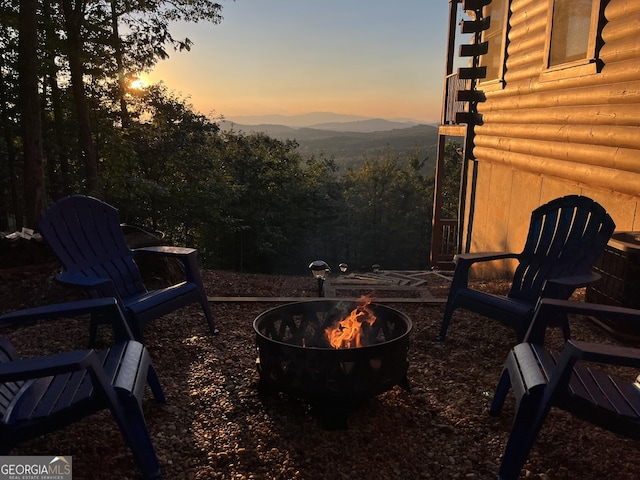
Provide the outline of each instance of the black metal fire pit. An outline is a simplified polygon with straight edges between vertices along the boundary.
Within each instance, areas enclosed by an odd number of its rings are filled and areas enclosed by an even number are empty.
[[[358,306],[353,302],[340,302],[328,300],[313,300],[286,304],[266,311],[257,317],[254,322],[258,352],[257,364],[260,377],[260,388],[262,393],[281,392],[303,399],[316,408],[329,428],[345,428],[347,414],[366,400],[398,385],[409,390],[407,376],[408,364],[407,355],[410,331],[412,327],[410,319],[401,312],[375,303],[368,306],[376,320],[366,328],[362,346],[336,349],[330,345],[325,330],[350,314]]]

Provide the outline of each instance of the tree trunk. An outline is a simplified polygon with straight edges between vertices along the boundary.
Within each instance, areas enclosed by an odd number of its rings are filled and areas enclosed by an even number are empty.
[[[120,103],[121,121],[123,130],[129,127],[130,123],[130,118],[125,97],[126,89],[125,73],[124,68],[123,55],[118,26],[118,14],[115,0],[111,4],[111,9],[112,29],[114,53],[118,70],[117,74],[119,105]]]
[[[3,137],[7,154],[6,163],[6,178],[3,182],[3,188],[10,192],[11,206],[7,213],[13,214],[16,225],[11,225],[11,222],[6,226],[15,229],[17,225],[22,226],[24,215],[23,202],[21,192],[19,186],[19,177],[16,166],[18,159],[18,153],[16,148],[15,139],[17,135],[15,122],[10,119],[7,107],[9,104],[8,80],[3,77],[4,59],[0,57],[0,75],[0,128],[3,132]]]
[[[75,105],[76,114],[78,122],[80,146],[84,154],[86,185],[88,195],[99,195],[97,157],[96,148],[94,144],[90,119],[90,115],[83,81],[84,68],[82,58],[82,49],[81,28],[84,10],[84,2],[80,1],[74,6],[72,0],[63,0],[63,7],[67,39],[71,84]]]
[[[40,102],[38,88],[37,34],[36,0],[20,0],[19,31],[19,84],[21,111],[21,122],[24,156],[24,192],[26,212],[26,227],[35,228],[44,211],[45,201],[44,168],[42,142]],[[22,219],[16,219],[18,225]]]
[[[67,145],[67,140],[64,135],[63,122],[62,95],[57,79],[58,73],[58,68],[55,61],[56,51],[54,47],[47,47],[46,52],[45,64],[46,76],[45,85],[49,87],[51,109],[53,124],[53,138],[49,143],[45,134],[44,148],[47,161],[47,167],[49,194],[55,199],[72,193],[71,179],[69,173],[69,161]],[[43,14],[45,21],[45,44],[54,45],[56,38],[53,23],[48,21],[51,16],[50,0],[44,0],[42,4]]]

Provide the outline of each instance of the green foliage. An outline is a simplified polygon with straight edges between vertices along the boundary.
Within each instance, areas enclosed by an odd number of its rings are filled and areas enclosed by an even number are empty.
[[[433,177],[425,178],[420,172],[425,159],[420,159],[417,151],[404,166],[399,159],[388,152],[383,158],[367,159],[360,170],[349,170],[345,182],[345,197],[349,215],[349,255],[357,259],[359,268],[365,268],[377,263],[388,268],[419,269],[427,266],[430,238],[429,234],[433,191]]]
[[[421,173],[427,159],[417,150],[405,157],[389,150],[378,156],[364,157],[360,167],[341,174],[334,160],[321,154],[304,157],[299,153],[296,142],[278,140],[263,134],[246,134],[220,131],[215,123],[196,113],[185,100],[171,93],[162,85],[154,85],[129,101],[132,122],[127,129],[108,128],[110,115],[107,108],[94,109],[103,115],[98,123],[101,182],[105,200],[118,207],[123,222],[163,231],[168,243],[198,247],[200,260],[205,267],[259,272],[304,273],[310,261],[322,258],[335,268],[339,262],[347,262],[354,269],[369,269],[374,262],[386,268],[418,269],[427,268],[434,178]],[[81,182],[81,173],[72,168],[68,173],[74,193]]]
[[[216,123],[194,111],[191,105],[159,84],[138,91],[126,88],[126,80],[166,57],[168,48],[189,49],[191,40],[172,38],[168,25],[175,20],[220,22],[220,5],[208,0],[181,0],[174,2],[102,1],[66,3],[75,6],[72,19],[60,2],[39,2],[38,52],[40,96],[47,203],[66,195],[86,192],[90,182],[86,152],[95,153],[99,196],[119,209],[122,221],[165,232],[166,243],[195,246],[205,267],[272,273],[305,273],[310,260],[323,259],[333,267],[345,261],[354,269],[370,269],[375,262],[386,268],[415,269],[428,267],[433,191],[432,161],[428,157],[429,149],[417,148],[416,134],[422,139],[422,131],[398,132],[400,149],[392,150],[381,141],[371,150],[362,150],[362,135],[346,134],[338,146],[353,160],[345,172],[340,172],[335,155],[302,150],[296,141],[272,138],[266,134],[246,134],[220,130]],[[17,2],[0,3],[0,174],[0,216],[2,229],[21,227],[23,197],[32,193],[24,188],[19,83],[17,73]],[[80,63],[82,88],[73,90],[70,79],[79,66],[71,61],[74,51]],[[447,179],[457,170],[455,145],[448,146]],[[448,206],[457,206],[456,185],[453,180],[446,193]],[[78,45],[70,46],[69,33],[71,26]]]
[[[146,115],[150,120],[134,123],[120,134],[120,141],[111,142],[104,147],[110,150],[101,170],[102,182],[107,200],[121,206],[121,215],[125,221],[132,223],[142,223],[156,229],[166,230],[172,240],[184,243],[203,225],[215,220],[215,210],[204,210],[198,205],[215,205],[222,190],[219,185],[225,181],[217,172],[221,171],[216,142],[218,127],[203,116],[194,113],[191,108],[180,99],[169,94],[164,86],[158,85],[148,89],[139,102],[145,107],[138,113]]]
[[[458,218],[459,203],[461,172],[462,157],[459,143],[450,140],[445,145],[444,170],[442,196],[442,217],[447,218],[454,219]]]
[[[249,134],[220,131],[215,123],[193,112],[188,104],[159,85],[152,87],[131,104],[132,117],[139,119],[105,146],[105,159],[101,169],[106,199],[119,208],[123,221],[161,230],[166,233],[168,242],[198,247],[200,260],[206,267],[257,272],[304,273],[310,261],[320,258],[335,266],[344,261],[356,269],[369,269],[374,262],[389,268],[427,268],[434,178],[421,173],[427,160],[417,149],[409,156],[401,156],[388,150],[384,155],[364,158],[361,167],[341,174],[334,160],[323,155],[304,157],[298,151],[296,142],[278,140],[263,134]]]
[[[272,137],[282,139],[294,137],[299,144],[299,151],[304,155],[312,155],[318,152],[323,152],[327,156],[332,157],[340,168],[344,170],[351,168],[357,169],[361,166],[365,156],[374,157],[382,155],[390,148],[396,153],[409,158],[417,148],[429,157],[422,168],[422,173],[426,175],[433,174],[435,167],[437,139],[437,127],[430,125],[418,125],[413,127],[373,132],[346,132],[308,128],[300,128],[296,129],[274,125],[261,125],[257,127],[246,126],[242,127],[250,132],[252,128],[259,128]]]
[[[34,220],[25,218],[25,204],[33,198],[44,198],[45,190],[48,198],[53,199],[74,192],[100,192],[102,186],[97,178],[102,166],[112,161],[111,155],[116,152],[116,159],[137,160],[131,153],[131,145],[113,145],[129,140],[115,130],[129,126],[126,92],[128,80],[153,67],[160,59],[167,58],[170,49],[189,50],[191,42],[188,38],[180,39],[171,35],[169,27],[176,21],[220,23],[222,5],[210,0],[143,1],[101,0],[84,2],[46,0],[42,2],[26,2],[37,10],[30,17],[37,19],[36,67],[18,77],[18,38],[24,36],[25,27],[18,21],[19,1],[0,2],[0,139],[0,171],[5,182],[0,189],[0,204],[17,228]],[[37,175],[38,182],[24,180],[27,165],[33,165],[33,155],[25,156],[21,150],[35,142],[23,142],[21,131],[42,140],[45,168],[45,184],[36,188],[42,174]],[[35,102],[18,97],[19,86],[26,82],[39,86],[42,126],[25,115],[24,106]]]
[[[261,134],[244,135],[227,132],[221,138],[221,155],[224,172],[229,178],[228,188],[232,194],[224,204],[223,214],[231,228],[227,235],[220,238],[218,249],[218,260],[220,267],[240,270],[261,271],[272,268],[273,261],[281,251],[285,251],[291,239],[298,237],[301,226],[298,220],[300,209],[304,208],[305,201],[304,192],[300,187],[304,182],[300,167],[302,159],[296,151],[296,143],[288,141],[283,142]]]

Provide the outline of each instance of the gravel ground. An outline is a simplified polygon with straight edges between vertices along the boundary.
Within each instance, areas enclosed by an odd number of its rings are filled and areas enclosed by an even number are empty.
[[[409,359],[410,392],[397,387],[372,399],[350,416],[346,430],[324,430],[309,405],[283,396],[260,397],[257,392],[258,376],[255,366],[255,338],[251,322],[274,303],[227,302],[211,304],[221,334],[211,337],[201,312],[195,305],[151,323],[146,338],[169,403],[156,405],[148,391],[144,403],[147,422],[166,479],[281,479],[285,480],[358,479],[494,479],[512,421],[513,400],[510,396],[500,417],[490,417],[487,412],[504,358],[515,340],[512,332],[495,323],[465,312],[456,313],[446,342],[434,341],[444,307],[417,303],[389,304],[408,315],[413,321]],[[552,411],[526,464],[522,479],[640,479],[637,442],[623,439],[558,411]],[[141,477],[110,414],[102,411],[64,430],[24,443],[10,453],[18,455],[73,455],[74,479],[136,479]],[[54,265],[0,270],[2,311],[78,298],[77,293],[57,286],[53,280]],[[313,278],[253,275],[205,270],[203,276],[210,296],[314,296]],[[85,347],[88,338],[86,319],[68,319],[4,332],[25,356]],[[576,337],[589,339],[603,334],[589,323],[581,323],[573,330]],[[504,282],[487,282],[477,286],[495,291],[505,288]],[[430,287],[439,297],[448,287],[436,283]]]

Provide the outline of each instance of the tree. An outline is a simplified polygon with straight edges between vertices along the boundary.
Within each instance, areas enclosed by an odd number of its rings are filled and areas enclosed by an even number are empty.
[[[216,25],[222,21],[221,11],[223,6],[209,0],[188,0],[151,2],[139,1],[122,1],[114,0],[109,2],[111,29],[108,44],[111,50],[108,64],[111,74],[107,76],[116,82],[115,101],[119,106],[122,128],[128,127],[129,117],[126,99],[127,88],[130,80],[138,74],[151,68],[160,60],[168,58],[167,46],[177,51],[189,50],[192,43],[188,38],[176,39],[169,33],[170,22],[184,21],[193,22],[206,21]],[[120,31],[124,29],[127,33],[123,35]]]
[[[38,87],[38,65],[37,50],[38,40],[37,31],[36,2],[29,0],[20,0],[19,27],[19,74],[22,136],[24,156],[24,170],[26,225],[31,228],[35,228],[39,219],[44,212],[44,175],[40,101]],[[16,219],[19,225],[23,219]]]
[[[16,140],[20,136],[18,123],[19,111],[19,93],[17,63],[18,51],[18,33],[19,11],[12,9],[10,5],[4,5],[1,12],[0,31],[0,128],[2,132],[2,143],[0,147],[0,176],[1,186],[0,205],[7,214],[0,217],[7,220],[8,224],[3,226],[3,229],[16,228],[16,223],[22,225],[24,219],[23,196],[24,185],[19,179],[23,178],[19,171],[19,146]]]
[[[4,68],[14,55],[12,41],[14,34],[30,40],[40,51],[34,50],[33,61],[21,65],[27,66],[36,86],[41,85],[40,112],[48,130],[44,130],[39,145],[34,144],[35,110],[27,98],[19,98],[18,102],[33,113],[11,119],[11,89],[3,87],[0,97],[4,139],[7,156],[3,165],[12,183],[15,175],[28,182],[35,203],[45,200],[44,182],[35,183],[31,168],[38,149],[49,154],[47,182],[52,186],[54,195],[81,190],[94,195],[100,193],[99,168],[102,163],[100,137],[106,130],[98,131],[109,120],[111,129],[116,126],[110,110],[119,104],[120,124],[126,127],[129,121],[125,97],[127,80],[138,73],[152,67],[158,60],[168,57],[168,48],[189,49],[191,40],[174,38],[168,29],[173,21],[209,21],[218,24],[221,20],[221,5],[209,0],[186,0],[153,2],[116,0],[110,1],[62,0],[58,2],[27,2],[32,11],[40,5],[40,25],[35,23],[35,13],[31,23],[18,23],[18,10],[12,2],[3,2],[1,9],[3,36],[1,41]],[[15,168],[15,174],[11,170],[20,163],[10,150],[21,140],[23,149],[29,156],[28,169]],[[10,65],[1,72],[3,81],[11,78],[19,67]],[[16,214],[21,204],[19,195],[13,195],[13,209]],[[71,145],[67,131],[78,138],[77,146]],[[76,174],[79,163],[83,169],[83,178],[78,179]],[[26,138],[17,138],[17,130],[25,131]],[[34,88],[23,85],[19,95]],[[29,123],[18,127],[23,120]],[[28,60],[24,51],[21,56]]]
[[[108,142],[109,146],[105,153],[111,160],[103,166],[102,179],[108,199],[122,206],[121,213],[125,220],[166,230],[172,240],[183,244],[209,223],[219,224],[215,208],[225,197],[218,148],[218,126],[202,115],[193,112],[192,107],[182,99],[169,93],[163,84],[148,87],[133,104],[132,112],[136,115],[143,115],[150,119],[143,122],[135,122],[120,136],[121,142]]]
[[[68,63],[78,125],[79,141],[83,152],[86,184],[86,193],[97,196],[99,192],[98,177],[98,160],[92,133],[88,102],[85,90],[84,81],[85,69],[83,59],[83,29],[87,3],[83,0],[62,0],[67,47],[67,55]]]
[[[33,194],[29,222],[34,225],[39,215],[35,206],[44,204],[45,184],[30,179],[38,167],[52,198],[75,192],[101,193],[101,197],[119,208],[122,220],[165,231],[168,242],[198,247],[200,259],[209,267],[268,272],[305,272],[309,261],[320,258],[335,264],[345,260],[357,268],[380,262],[388,268],[419,267],[425,262],[429,221],[432,180],[419,174],[424,162],[418,152],[404,159],[385,151],[366,160],[362,168],[339,175],[335,162],[321,154],[304,159],[295,140],[280,141],[264,135],[220,131],[219,127],[160,84],[138,92],[127,87],[128,79],[168,55],[167,48],[189,49],[190,39],[173,39],[168,28],[173,20],[219,22],[220,5],[205,0],[169,2],[121,1],[42,0],[39,13],[40,25],[34,23],[33,9],[19,24],[19,9],[9,1],[2,4],[0,113],[3,138],[0,165],[7,178],[20,178]],[[15,191],[10,207],[19,219],[20,192]],[[21,63],[17,61],[19,35]]]
[[[462,156],[460,152],[460,144],[454,141],[448,141],[445,145],[444,168],[442,196],[442,218],[450,218],[454,219],[458,217],[460,194]]]
[[[348,225],[349,231],[349,258],[347,262],[357,268],[366,269],[375,263],[391,268],[424,268],[428,251],[429,229],[432,192],[428,187],[432,180],[423,177],[420,171],[425,161],[420,159],[420,152],[416,152],[405,162],[388,151],[376,158],[367,158],[359,170],[349,170],[345,179],[345,197],[349,215]]]
[[[345,203],[343,188],[343,181],[338,174],[338,168],[333,158],[326,158],[322,152],[317,156],[313,155],[306,160],[306,166],[303,171],[305,180],[304,184],[305,196],[309,204],[302,214],[304,218],[297,221],[306,225],[304,248],[300,250],[296,263],[300,265],[307,265],[310,261],[321,259],[335,265],[349,259],[348,240],[349,233],[347,209]]]
[[[225,267],[239,270],[260,271],[275,267],[274,262],[280,261],[287,252],[291,244],[299,241],[301,233],[305,228],[303,212],[307,203],[305,186],[301,169],[302,158],[296,150],[296,142],[276,140],[263,134],[246,134],[228,132],[223,135],[221,156],[224,170],[230,181],[229,187],[234,199],[228,206],[225,214],[231,228],[220,247],[218,258],[225,262]]]

